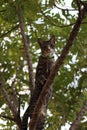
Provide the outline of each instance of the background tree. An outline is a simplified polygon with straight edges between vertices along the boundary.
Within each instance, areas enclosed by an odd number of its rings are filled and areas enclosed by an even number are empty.
[[[48,39],[50,35],[56,35],[56,53],[59,57],[66,43],[70,33],[75,23],[78,16],[77,14],[78,12],[77,2],[75,1],[71,1],[71,9],[65,7],[65,1],[61,0],[35,1],[36,0],[28,1],[30,0],[24,1],[7,0],[9,1],[0,0],[0,24],[1,22],[0,29],[0,86],[0,107],[1,109],[0,116],[3,121],[0,124],[3,130],[13,129],[13,130],[17,129],[17,125],[21,130],[21,119],[29,103],[30,95],[34,88],[34,84],[33,71],[35,75],[35,70],[37,61],[40,54],[39,49],[37,42],[37,38],[40,37],[44,39]],[[52,99],[49,105],[48,114],[45,129],[49,130],[52,129],[61,129],[61,127],[67,123],[71,124],[75,119],[77,117],[77,113],[81,111],[84,107],[83,103],[87,100],[87,88],[86,90],[87,84],[87,61],[86,63],[87,57],[87,40],[86,36],[87,32],[86,22],[87,18],[85,18],[80,28],[78,35],[75,40],[73,45],[68,54],[55,79],[54,86],[54,90],[53,94]],[[87,128],[86,123],[86,113],[85,113],[80,123],[80,128],[84,130]],[[22,11],[22,21],[20,21],[20,17],[19,10],[18,6],[21,5]],[[32,64],[33,62],[33,70],[32,68]],[[64,6],[63,8],[60,6]],[[81,13],[80,11],[79,9],[79,13]],[[70,12],[73,11],[74,13]],[[79,6],[79,0],[78,3]],[[20,22],[20,27],[19,25]],[[86,107],[85,110],[86,112]],[[31,61],[32,58],[32,62]]]

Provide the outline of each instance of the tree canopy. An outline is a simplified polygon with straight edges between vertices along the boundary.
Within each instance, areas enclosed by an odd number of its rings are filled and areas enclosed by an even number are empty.
[[[52,35],[56,36],[56,41],[55,58],[61,57],[60,56],[64,47],[65,47],[71,32],[75,24],[78,17],[78,13],[81,13],[78,6],[79,2],[71,0],[68,7],[65,0],[36,0],[38,1],[32,0],[33,1],[27,0],[6,0],[8,1],[1,0],[0,3],[0,62],[0,116],[1,118],[0,123],[0,127],[4,130],[16,130],[18,123],[15,119],[17,118],[16,113],[18,113],[22,119],[24,113],[26,109],[29,104],[29,100],[31,95],[34,88],[34,83],[33,83],[36,70],[36,66],[38,61],[38,57],[40,54],[40,50],[37,41],[38,38],[47,39]],[[53,85],[53,92],[52,99],[49,105],[45,129],[48,130],[54,129],[55,130],[60,129],[62,130],[62,126],[65,126],[68,122],[69,126],[77,118],[77,114],[81,111],[87,101],[87,19],[85,14],[85,17],[81,24],[78,34],[74,40],[72,47],[69,50],[68,54],[65,58],[55,78]],[[87,126],[86,124],[87,120],[86,116],[87,116],[86,110],[87,104],[85,107],[84,115],[81,119],[78,129],[86,130]],[[81,8],[87,6],[86,1]],[[21,13],[20,10],[20,6],[21,8]],[[22,12],[22,18],[21,15]]]

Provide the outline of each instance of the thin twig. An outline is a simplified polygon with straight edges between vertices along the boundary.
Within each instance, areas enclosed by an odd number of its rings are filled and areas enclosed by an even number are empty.
[[[11,117],[4,115],[0,114],[0,117],[10,120],[15,122],[15,119]]]
[[[54,6],[60,10],[69,11],[78,11],[78,9],[72,9],[74,8],[70,9],[66,8],[62,8],[58,6],[54,3]]]
[[[45,15],[45,14],[42,10],[41,13],[50,23],[51,24],[54,26],[58,27],[59,28],[65,28],[71,26],[73,26],[75,23],[76,22],[64,25],[59,25],[55,23],[53,22],[55,21],[51,21],[53,20],[48,17],[50,16]],[[82,22],[82,24],[87,24],[87,22]]]
[[[74,25],[74,23],[72,23],[68,25],[59,25],[54,22],[49,16],[45,15],[45,14],[42,10],[41,13],[50,23],[51,24],[54,26],[59,27],[57,28],[62,28]]]
[[[20,26],[18,25],[17,25],[13,27],[4,33],[0,35],[0,38],[2,38],[6,36],[14,30],[18,28]]]
[[[48,21],[50,21],[50,23],[54,26],[55,26],[59,28],[65,28],[71,26],[73,26],[75,23],[76,22],[68,24],[64,25],[59,25],[55,23],[53,23],[55,22],[51,20],[53,19],[51,19],[46,15],[44,14],[46,13],[41,12]],[[6,36],[14,30],[18,28],[19,26],[19,24],[17,25],[14,27],[13,27],[4,33],[0,35],[0,38],[2,38]],[[87,22],[82,22],[82,24],[87,24]],[[27,25],[27,24],[26,23],[26,25]]]

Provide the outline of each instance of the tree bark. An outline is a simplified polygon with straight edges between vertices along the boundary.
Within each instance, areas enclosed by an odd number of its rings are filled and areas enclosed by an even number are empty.
[[[76,130],[82,118],[87,110],[87,100],[86,100],[83,106],[78,114],[76,118],[73,122],[69,130]]]
[[[30,85],[29,84],[31,93],[32,94],[35,86],[34,79],[34,77],[33,70],[31,57],[29,47],[29,43],[27,42],[29,42],[25,34],[24,27],[23,18],[21,5],[19,5],[18,8],[18,12],[19,24],[21,32],[23,44],[24,44],[24,47],[27,60],[28,68],[29,73]]]
[[[46,95],[48,94],[50,87],[52,84],[56,75],[64,61],[70,49],[73,44],[73,42],[78,33],[79,29],[81,25],[82,21],[84,18],[86,12],[85,11],[85,7],[82,9],[80,5],[79,6],[80,8],[79,15],[75,24],[71,32],[68,40],[66,45],[62,51],[61,55],[57,60],[54,67],[53,68],[45,85],[44,86],[42,91],[37,102],[36,107],[35,105],[35,110],[34,110],[32,119],[29,126],[30,128],[30,130],[36,130],[36,127],[38,123],[39,117],[39,116],[41,112],[40,110],[42,109],[44,102],[45,104]]]
[[[14,121],[17,125],[20,130],[22,129],[21,120],[20,115],[18,113],[17,108],[14,103],[14,102],[11,101],[8,93],[5,88],[5,85],[3,80],[3,78],[1,82],[0,80],[0,87],[2,94],[3,95],[5,100],[6,100],[6,103],[11,111],[13,115],[14,119]],[[2,116],[5,117],[7,116]],[[15,98],[15,97],[14,96],[14,98]],[[10,119],[10,118],[9,117],[9,119]]]

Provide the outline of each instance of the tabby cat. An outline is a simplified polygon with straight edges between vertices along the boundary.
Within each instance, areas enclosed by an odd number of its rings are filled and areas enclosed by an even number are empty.
[[[43,41],[42,39],[38,39],[38,42],[41,49],[41,54],[39,58],[38,64],[36,70],[35,84],[35,88],[33,93],[31,97],[29,106],[26,111],[23,117],[23,130],[27,130],[28,117],[30,117],[31,120],[32,116],[35,106],[36,103],[43,88],[43,87],[45,84],[52,68],[54,64],[54,58],[53,54],[54,54],[55,41],[55,37],[53,35],[49,41]],[[52,86],[49,91],[48,97],[46,98],[47,102],[46,100],[46,104],[45,108],[47,109],[47,106],[49,101],[49,97],[51,97],[52,93]],[[42,122],[38,124],[36,130],[42,130],[44,126],[44,121],[45,123],[44,119]]]

